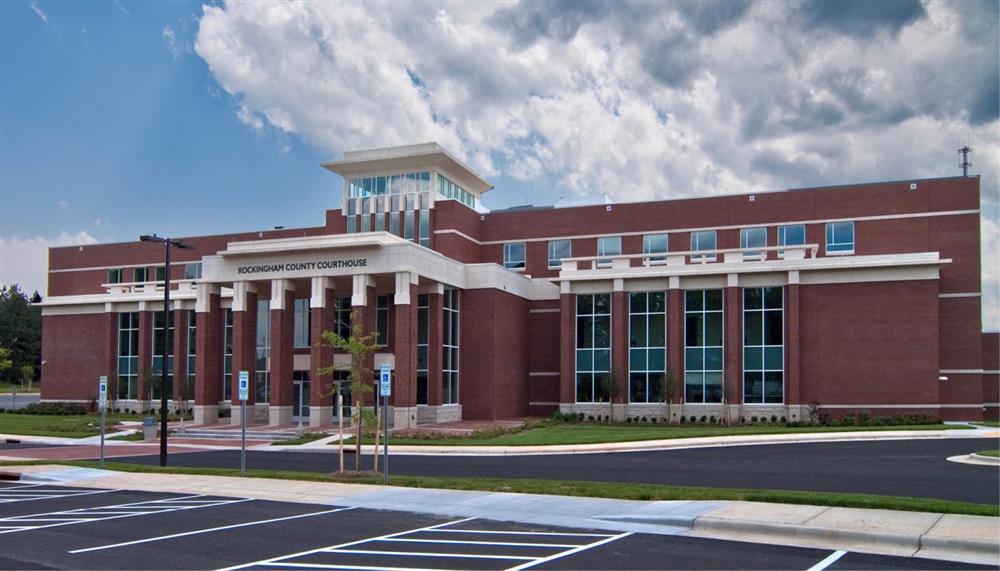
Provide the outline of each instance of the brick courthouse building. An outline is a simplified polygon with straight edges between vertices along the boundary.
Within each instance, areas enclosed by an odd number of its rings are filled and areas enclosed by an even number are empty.
[[[49,292],[43,303],[43,400],[86,401],[96,397],[98,376],[109,375],[118,405],[139,408],[159,391],[143,382],[166,363],[178,398],[185,383],[191,386],[197,422],[213,422],[230,404],[239,370],[251,372],[255,422],[329,424],[333,416],[329,377],[318,376],[315,368],[348,358],[316,343],[323,330],[349,331],[352,314],[385,345],[370,362],[394,365],[392,419],[396,426],[456,419],[497,419],[564,411],[607,414],[610,395],[616,416],[665,416],[663,376],[669,371],[678,381],[670,415],[804,419],[809,403],[819,403],[827,413],[920,414],[947,419],[998,418],[997,335],[981,332],[980,195],[978,176],[913,180],[691,199],[568,207],[528,207],[488,212],[479,200],[493,186],[434,143],[348,153],[323,167],[344,177],[342,208],[327,211],[322,226],[184,238],[195,249],[174,251],[171,318],[162,323],[163,246],[138,242],[51,248],[49,256]]]

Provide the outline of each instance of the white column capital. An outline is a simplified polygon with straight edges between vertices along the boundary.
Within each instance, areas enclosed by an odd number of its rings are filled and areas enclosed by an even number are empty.
[[[624,278],[617,278],[613,280],[613,292],[619,292],[624,291]]]
[[[668,281],[668,289],[680,289],[680,276],[669,276]]]
[[[800,284],[800,274],[799,270],[790,270],[788,273],[788,284]]]
[[[560,294],[567,294],[571,293],[571,282],[569,281],[563,281],[561,282],[560,283]]]
[[[325,307],[326,301],[326,290],[334,290],[334,285],[333,281],[330,277],[324,276],[311,277],[311,287],[310,308],[321,308]]]
[[[294,284],[288,279],[282,278],[279,278],[271,280],[271,296],[270,309],[274,310],[278,310],[291,309],[286,307],[285,306],[285,291],[295,291]]]
[[[233,294],[232,311],[248,311],[247,297],[248,293],[257,293],[257,287],[255,283],[246,281],[233,281]],[[254,312],[257,308],[253,308]]]
[[[376,286],[373,276],[366,274],[357,274],[353,276],[352,298],[351,301],[352,307],[363,306],[367,306],[367,288]]]
[[[445,286],[442,282],[429,282],[425,281],[420,287],[419,292],[424,294],[439,295],[443,295]]]
[[[727,276],[727,282],[726,287],[739,287],[739,274],[735,273],[728,273]]]
[[[411,272],[397,272],[395,275],[395,286],[394,305],[407,305],[411,303],[410,289],[411,281]]]
[[[206,313],[210,311],[210,297],[213,295],[219,295],[220,289],[217,284],[202,282],[197,284],[195,309],[196,313]]]

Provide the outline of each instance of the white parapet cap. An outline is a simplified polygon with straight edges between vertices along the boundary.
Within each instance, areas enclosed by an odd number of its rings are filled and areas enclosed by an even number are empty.
[[[370,232],[366,233],[327,235],[232,242],[227,243],[227,249],[217,253],[225,257],[273,253],[284,253],[292,251],[315,250],[333,250],[347,248],[379,248],[394,244],[411,244],[407,240],[386,232]]]
[[[323,162],[321,166],[332,172],[342,175],[344,179],[412,171],[433,170],[438,167],[464,189],[476,195],[480,195],[494,188],[494,185],[484,179],[473,169],[435,142],[345,152],[342,160]]]

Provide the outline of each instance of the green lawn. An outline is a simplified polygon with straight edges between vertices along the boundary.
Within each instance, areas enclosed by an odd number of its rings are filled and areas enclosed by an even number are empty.
[[[65,416],[0,413],[0,434],[44,436],[78,438],[82,438],[99,434],[100,415],[69,415]],[[109,417],[107,418],[106,431],[110,431],[112,426],[117,422],[116,418],[130,418],[128,417]]]
[[[534,479],[463,478],[408,476],[390,476],[389,485],[406,487],[469,490],[610,498],[648,501],[673,500],[734,500],[895,510],[992,516],[1000,516],[1000,506],[921,498],[845,493],[724,488],[688,487],[650,484],[539,480]],[[248,469],[247,477],[307,481],[340,482],[377,485],[382,483],[382,476],[343,477],[339,479],[335,474]],[[138,473],[166,473],[229,476],[239,476],[239,469],[164,467],[110,462],[106,462],[105,469]],[[96,461],[32,461],[28,462],[0,462],[0,466],[8,465],[59,464],[85,467],[99,467]]]
[[[16,386],[18,395],[27,394],[37,394],[41,391],[37,384],[32,387],[30,391],[20,385],[0,384],[0,394],[9,394],[13,392]]]
[[[271,445],[299,445],[319,440],[328,436],[327,434],[321,433],[310,433],[306,432],[300,437],[272,442]]]
[[[995,457],[1000,457],[1000,449],[995,449],[993,450],[984,450],[976,452],[977,455]]]
[[[974,424],[992,427],[1000,427],[1000,421],[983,420],[981,421],[976,421],[972,423]]]
[[[885,426],[814,427],[756,426],[725,427],[717,426],[686,426],[606,425],[582,423],[547,425],[504,434],[481,436],[444,436],[432,438],[402,438],[390,436],[389,445],[466,446],[511,446],[566,445],[604,443],[721,436],[870,431],[913,430],[946,430],[966,427],[940,424]]]

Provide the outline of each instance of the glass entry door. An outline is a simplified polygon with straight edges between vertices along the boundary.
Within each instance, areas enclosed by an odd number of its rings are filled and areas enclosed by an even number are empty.
[[[293,412],[292,410],[293,421],[301,421],[305,422],[309,420],[310,386],[310,382],[308,376],[308,371],[295,371],[293,378]]]

